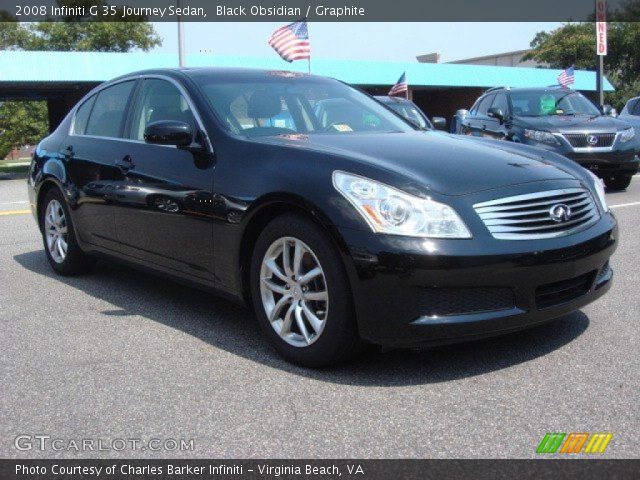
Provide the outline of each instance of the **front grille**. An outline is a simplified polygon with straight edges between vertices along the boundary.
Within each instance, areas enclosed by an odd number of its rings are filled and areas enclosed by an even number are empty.
[[[593,283],[597,271],[595,270],[586,274],[563,281],[542,285],[537,288],[535,294],[536,307],[539,309],[547,308],[565,303],[587,294]]]
[[[434,287],[421,289],[420,300],[421,315],[432,316],[441,316],[462,315],[510,309],[515,308],[515,298],[513,292],[510,288],[493,287],[475,288],[447,288]]]
[[[597,133],[593,134],[563,134],[572,147],[577,148],[588,148],[611,147],[615,139],[616,133]],[[596,143],[590,143],[589,140],[591,137],[595,137]]]
[[[591,195],[587,190],[580,188],[571,188],[513,196],[476,204],[474,208],[494,238],[506,240],[523,240],[549,238],[567,235],[589,227],[599,219],[599,212]],[[552,207],[562,205],[569,207],[570,211],[569,219],[565,218],[560,221],[553,220],[551,213]]]

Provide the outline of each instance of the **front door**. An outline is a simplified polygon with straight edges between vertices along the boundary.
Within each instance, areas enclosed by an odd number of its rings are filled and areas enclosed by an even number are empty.
[[[167,80],[158,78],[147,78],[142,80],[133,105],[125,134],[129,140],[127,153],[117,162],[125,180],[116,194],[115,218],[117,234],[123,253],[149,264],[174,273],[182,274],[209,282],[214,282],[212,218],[211,213],[214,165],[210,163],[205,165],[198,161],[191,152],[171,146],[145,144],[143,135],[147,125],[158,120],[178,120],[188,123],[195,133],[199,127],[189,104],[177,86]]]

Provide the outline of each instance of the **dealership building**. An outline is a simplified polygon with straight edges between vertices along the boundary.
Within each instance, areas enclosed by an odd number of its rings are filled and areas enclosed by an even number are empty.
[[[441,116],[450,119],[457,109],[470,107],[476,98],[488,88],[497,86],[524,87],[542,87],[556,84],[561,70],[551,69],[469,64],[312,59],[312,74],[332,77],[362,88],[372,94],[385,95],[402,73],[406,72],[411,98],[430,116]],[[179,63],[177,54],[135,52],[131,53],[76,52],[0,51],[0,101],[15,99],[28,100],[46,100],[48,104],[50,128],[55,128],[77,101],[93,87],[116,76],[143,69],[176,67]],[[307,63],[302,61],[291,64],[285,62],[275,55],[261,58],[220,56],[211,54],[186,55],[185,64],[189,67],[246,67],[307,72]],[[595,99],[596,77],[594,72],[576,70],[574,89],[582,91],[590,97]],[[607,92],[614,89],[606,79],[603,86]]]

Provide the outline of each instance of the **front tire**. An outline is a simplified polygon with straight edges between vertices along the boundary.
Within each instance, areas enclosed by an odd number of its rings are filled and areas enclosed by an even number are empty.
[[[67,205],[61,192],[56,188],[51,188],[45,195],[41,212],[40,223],[42,230],[44,247],[47,258],[54,271],[61,275],[68,276],[75,275],[87,272],[95,264],[95,259],[86,255],[80,248],[77,243],[75,231]]]
[[[610,190],[614,191],[619,190],[625,190],[630,184],[632,180],[632,175],[614,175],[604,179],[605,186]]]
[[[357,351],[360,341],[357,330],[350,289],[340,256],[327,234],[311,221],[296,215],[282,215],[269,223],[257,240],[252,257],[250,277],[253,305],[261,328],[276,350],[288,361],[305,367],[323,367],[344,361]]]

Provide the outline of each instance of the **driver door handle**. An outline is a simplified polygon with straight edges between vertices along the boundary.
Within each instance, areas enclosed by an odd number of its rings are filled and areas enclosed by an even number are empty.
[[[115,165],[123,171],[127,171],[135,167],[131,156],[129,155],[125,155],[122,159],[118,160],[115,161]]]

